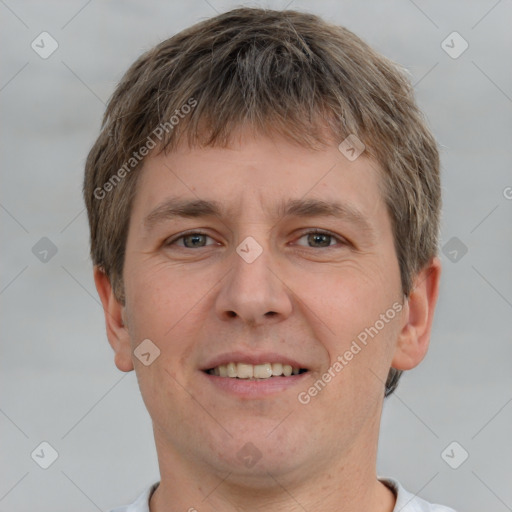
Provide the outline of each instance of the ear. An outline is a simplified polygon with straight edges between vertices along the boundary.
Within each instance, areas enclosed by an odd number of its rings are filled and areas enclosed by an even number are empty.
[[[130,341],[128,329],[124,324],[123,317],[125,308],[116,299],[109,279],[105,273],[99,267],[94,266],[94,277],[96,288],[102,303],[105,317],[107,335],[109,342],[115,353],[115,363],[118,369],[125,372],[133,371],[134,367],[132,357]]]
[[[434,312],[438,297],[441,272],[441,260],[435,256],[416,276],[411,292],[404,305],[404,322],[397,343],[391,367],[401,370],[408,370],[417,366],[424,358],[428,349]]]

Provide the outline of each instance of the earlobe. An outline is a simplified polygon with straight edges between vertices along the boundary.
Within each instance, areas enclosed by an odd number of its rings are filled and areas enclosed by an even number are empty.
[[[96,288],[103,306],[108,340],[115,353],[115,363],[118,369],[125,372],[131,371],[134,369],[131,351],[131,347],[129,333],[125,323],[125,309],[123,305],[118,302],[114,294],[109,278],[99,267],[94,266],[94,277]]]
[[[404,305],[403,314],[403,325],[399,334],[391,366],[400,370],[409,370],[418,365],[426,355],[428,349],[435,307],[438,299],[441,270],[441,263],[439,257],[434,257],[416,276],[413,287]]]

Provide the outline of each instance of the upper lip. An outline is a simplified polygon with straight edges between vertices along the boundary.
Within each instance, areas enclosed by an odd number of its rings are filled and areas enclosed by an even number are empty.
[[[257,353],[253,353],[238,351],[220,354],[209,360],[205,365],[201,367],[201,370],[208,370],[221,365],[225,365],[232,362],[241,363],[245,363],[255,365],[269,363],[277,363],[286,364],[298,369],[308,369],[305,365],[291,358],[280,354],[271,352]]]

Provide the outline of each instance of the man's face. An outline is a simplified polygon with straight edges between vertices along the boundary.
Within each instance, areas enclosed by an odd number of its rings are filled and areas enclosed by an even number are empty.
[[[378,184],[380,169],[362,155],[351,163],[334,144],[327,150],[313,151],[280,139],[243,135],[230,149],[181,147],[175,152],[148,157],[139,180],[130,220],[124,270],[126,301],[124,317],[132,350],[149,338],[161,354],[148,366],[132,355],[143,398],[153,421],[157,445],[178,457],[222,471],[249,475],[256,472],[276,474],[292,471],[310,471],[365,444],[378,430],[385,382],[403,321],[401,285],[390,220]],[[210,374],[217,372],[255,372],[262,376],[270,369],[278,373],[284,363],[307,371],[294,375],[254,380]],[[195,216],[173,215],[171,201],[199,201],[217,203],[218,216],[204,209]],[[306,201],[311,206],[316,201],[341,204],[339,216],[299,207]]]

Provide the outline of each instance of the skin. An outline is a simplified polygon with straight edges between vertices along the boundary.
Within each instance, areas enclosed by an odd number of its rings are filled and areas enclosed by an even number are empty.
[[[119,369],[126,372],[135,369],[144,401],[152,419],[162,481],[150,500],[151,512],[186,510],[213,511],[305,510],[392,512],[396,500],[392,492],[376,479],[376,458],[384,385],[390,367],[407,370],[419,364],[427,352],[442,267],[437,256],[415,277],[415,286],[408,299],[403,297],[390,220],[379,187],[380,167],[363,155],[351,163],[334,145],[315,151],[282,139],[240,131],[229,148],[191,148],[180,146],[170,154],[150,155],[144,164],[131,213],[124,266],[125,306],[116,301],[106,274],[95,268],[95,283],[105,311],[107,334]],[[233,349],[248,352],[272,351],[306,363],[309,371],[298,385],[265,397],[249,398],[222,392],[199,374],[201,367],[214,356]],[[361,211],[373,230],[373,238],[346,219],[326,217],[280,218],[270,216],[276,203],[292,198],[314,198],[349,203]],[[396,302],[404,307],[306,406],[296,396],[314,384],[350,346],[357,335],[373,324]],[[148,231],[143,221],[154,208],[170,197],[219,200],[229,213],[220,217],[170,218]],[[150,339],[160,349],[160,357],[146,367],[132,352],[143,339]],[[239,256],[235,248],[249,235],[261,245],[263,253],[250,265]],[[236,455],[250,441],[262,456],[254,466],[246,467]],[[206,234],[195,248],[189,238],[165,245],[172,237],[192,229]],[[302,233],[309,227],[328,231],[340,238],[315,239]]]

